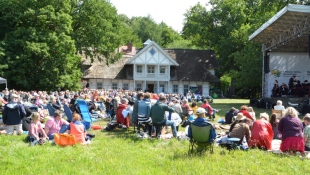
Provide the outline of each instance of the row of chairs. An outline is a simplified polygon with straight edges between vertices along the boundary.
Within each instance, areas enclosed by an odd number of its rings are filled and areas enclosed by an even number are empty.
[[[86,129],[89,129],[91,126],[92,121],[91,114],[89,112],[87,104],[84,100],[77,100],[77,104],[78,103],[83,121],[82,121],[85,126]],[[64,113],[66,114],[68,122],[72,121],[72,112],[70,108],[65,104],[63,107],[64,109]],[[54,116],[55,110],[52,106],[51,104],[47,104],[47,106],[46,106],[49,112],[50,116]]]

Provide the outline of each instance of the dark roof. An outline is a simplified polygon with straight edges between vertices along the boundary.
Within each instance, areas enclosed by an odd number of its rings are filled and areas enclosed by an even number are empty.
[[[178,49],[162,49],[173,59],[180,65],[178,66],[171,66],[170,76],[172,81],[196,81],[215,82],[219,82],[219,79],[209,72],[208,69],[214,69],[218,68],[218,63],[215,56],[215,52],[210,50],[200,50]],[[109,66],[105,65],[105,61],[100,62],[95,60],[91,65],[91,67],[83,73],[83,78],[97,78],[120,79],[133,79],[133,65],[124,65],[131,57],[124,57]],[[87,65],[90,63],[89,60],[85,60],[84,56],[82,63]]]
[[[132,71],[134,70],[129,68],[131,67],[126,65],[125,64],[130,57],[123,57],[117,61],[113,64],[110,64],[108,67],[105,63],[105,59],[101,62],[97,61],[99,60],[94,60],[94,61],[88,69],[84,72],[83,73],[83,78],[87,79],[96,78],[118,79],[133,79],[132,78],[132,74],[134,73],[129,71],[132,70]],[[82,58],[83,61],[86,58]],[[129,74],[129,76],[126,75]]]
[[[215,56],[215,52],[211,50],[201,50],[179,49],[164,49],[168,54],[171,58],[175,59],[179,66],[175,67],[175,73],[176,75],[175,80],[182,81],[198,81],[215,82],[219,82],[219,79],[208,71],[208,69],[215,69],[219,67],[218,62]],[[173,70],[172,68],[171,74],[174,74]]]

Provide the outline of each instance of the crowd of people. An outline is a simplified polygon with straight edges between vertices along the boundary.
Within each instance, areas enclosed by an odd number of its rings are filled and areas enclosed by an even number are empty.
[[[75,135],[79,143],[84,144],[90,143],[92,137],[87,132],[82,122],[82,120],[76,100],[86,100],[90,114],[95,112],[95,110],[126,128],[134,125],[137,126],[138,134],[150,137],[160,137],[162,133],[165,133],[167,126],[171,127],[173,137],[177,137],[179,126],[190,121],[186,134],[187,136],[191,137],[191,130],[190,125],[204,126],[208,125],[212,125],[212,131],[210,139],[211,142],[215,140],[217,135],[213,125],[210,121],[214,119],[217,110],[213,108],[206,98],[199,107],[195,101],[190,104],[185,96],[181,94],[170,94],[158,93],[160,94],[139,91],[119,90],[90,90],[85,88],[78,92],[65,91],[57,92],[33,91],[29,92],[17,91],[13,90],[9,91],[4,91],[0,93],[0,105],[2,112],[2,122],[5,126],[6,134],[11,135],[16,130],[17,134],[23,134],[25,130],[29,133],[27,139],[31,145],[40,144],[40,141],[53,140],[55,134],[62,133],[69,133]],[[284,108],[279,100],[274,108],[278,110],[283,110],[283,116],[278,117],[275,113],[270,116],[266,113],[261,113],[256,121],[254,108],[243,105],[238,109],[232,107],[225,115],[224,123],[231,127],[224,138],[239,138],[241,143],[245,141],[249,147],[258,147],[262,149],[271,149],[271,144],[273,139],[281,139],[282,141],[280,148],[282,152],[298,152],[303,153],[310,150],[310,114],[305,114],[304,125],[298,117],[298,113],[293,107]],[[45,119],[41,111],[45,110],[47,104],[51,104],[56,111],[53,116]],[[73,113],[72,121],[68,121],[63,118],[63,113],[62,109],[64,105],[68,105]],[[35,107],[35,112],[31,111]]]
[[[272,143],[273,139],[278,139],[282,141],[280,146],[280,150],[287,153],[292,154],[299,152],[303,157],[305,151],[310,151],[309,147],[310,145],[310,132],[309,128],[310,120],[310,114],[305,114],[303,123],[298,117],[298,112],[295,108],[291,107],[286,108],[282,105],[282,101],[278,99],[276,107],[275,105],[273,109],[281,110],[283,111],[282,116],[278,116],[275,112],[271,114],[270,119],[268,113],[261,113],[258,119],[256,121],[255,114],[253,108],[245,106],[241,106],[240,110],[233,108],[225,114],[226,123],[231,124],[227,136],[220,138],[219,143],[227,140],[227,138],[240,138],[240,145],[244,139],[249,147],[257,147],[261,149],[270,150],[272,149]]]
[[[73,92],[68,90],[59,92],[33,91],[28,92],[12,90],[8,91],[3,90],[0,94],[0,108],[2,115],[0,129],[5,129],[7,135],[13,134],[14,130],[20,135],[28,131],[29,137],[26,139],[34,145],[40,142],[38,140],[54,140],[54,134],[61,133],[72,133],[71,124],[80,125],[81,118],[79,108],[76,102],[78,99],[86,101],[90,113],[95,113],[99,110],[99,115],[104,114],[103,116],[110,117],[113,122],[114,120],[125,128],[136,125],[140,134],[149,137],[154,136],[159,137],[163,131],[163,125],[166,130],[167,126],[171,126],[173,137],[177,137],[177,133],[179,129],[179,125],[191,117],[191,121],[196,113],[198,107],[196,101],[204,99],[202,107],[208,111],[207,114],[210,118],[214,117],[217,110],[213,110],[208,101],[212,102],[212,98],[200,98],[194,97],[192,92],[188,97],[181,94],[152,94],[147,92],[123,90],[91,90],[86,87],[78,92]],[[73,120],[69,121],[65,120],[63,110],[64,105],[67,105],[71,110],[73,114]],[[47,104],[50,104],[56,111],[53,116],[48,118],[43,111],[47,111]],[[82,135],[87,133],[81,129],[78,129]],[[192,101],[191,107],[188,101]],[[77,131],[77,127],[74,127],[74,131]]]

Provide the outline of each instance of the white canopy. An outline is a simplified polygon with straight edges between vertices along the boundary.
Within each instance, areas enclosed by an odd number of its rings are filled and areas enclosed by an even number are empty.
[[[6,84],[6,89],[7,87],[7,80],[1,77],[0,78],[0,84]]]
[[[308,37],[310,34],[310,6],[304,5],[296,5],[290,4],[286,6],[259,28],[255,32],[249,36],[249,41],[252,41],[264,44],[265,46],[264,50],[271,50],[279,52],[307,52],[308,48]]]

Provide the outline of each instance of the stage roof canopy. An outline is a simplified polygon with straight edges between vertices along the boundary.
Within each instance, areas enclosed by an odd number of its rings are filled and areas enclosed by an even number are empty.
[[[264,50],[268,50],[280,52],[308,52],[309,39],[310,31],[310,6],[304,5],[295,5],[289,4],[281,10],[252,34],[249,37],[249,41],[257,42],[265,45]]]

